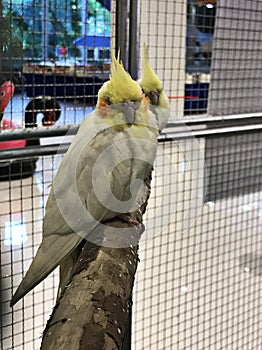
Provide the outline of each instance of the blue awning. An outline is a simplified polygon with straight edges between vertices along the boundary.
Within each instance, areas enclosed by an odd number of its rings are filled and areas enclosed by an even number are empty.
[[[78,46],[92,47],[105,48],[110,48],[110,37],[106,36],[99,36],[91,35],[87,35],[78,38],[74,40],[72,44]]]

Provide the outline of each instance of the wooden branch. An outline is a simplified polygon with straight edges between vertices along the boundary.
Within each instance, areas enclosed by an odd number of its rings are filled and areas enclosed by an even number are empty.
[[[142,224],[138,226],[134,226],[122,219],[116,219],[108,223],[107,226],[95,233],[98,240],[105,239],[110,246],[110,240],[115,239],[121,229],[130,229],[124,237],[125,241],[121,245],[128,248],[109,248],[89,242],[86,243],[80,255],[71,281],[58,301],[48,322],[42,340],[41,350],[120,350],[124,339],[129,310],[132,303],[132,292],[138,260],[138,243],[143,231],[142,216],[145,211],[150,191],[151,173],[146,182],[146,189],[144,194],[146,201],[137,212],[131,214],[131,218]]]

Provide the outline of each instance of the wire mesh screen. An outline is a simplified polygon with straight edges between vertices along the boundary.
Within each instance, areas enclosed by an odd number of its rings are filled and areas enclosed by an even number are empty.
[[[42,239],[42,220],[44,212],[44,206],[50,190],[50,185],[56,171],[56,166],[58,162],[54,160],[54,156],[48,156],[38,159],[28,159],[16,160],[17,166],[22,167],[25,163],[36,162],[36,170],[34,174],[29,174],[23,179],[24,173],[20,171],[20,179],[0,182],[0,219],[1,241],[1,349],[38,349],[40,346],[42,332],[54,305],[54,301],[56,297],[56,290],[58,279],[57,273],[52,274],[14,309],[11,309],[9,305],[11,289],[18,285],[28,268]],[[0,162],[1,180],[3,180],[3,174],[7,173],[7,166],[9,171],[14,161]]]
[[[142,50],[144,42],[149,45],[149,53],[150,61],[160,77],[164,81],[164,85],[170,100],[170,106],[173,113],[173,117],[196,114],[202,114],[207,112],[208,92],[209,88],[213,38],[214,34],[216,9],[216,1],[196,1],[192,0],[164,1],[154,1],[141,1],[140,42],[141,47],[140,54],[142,58]]]
[[[161,169],[165,175],[166,186],[180,178],[173,191],[169,191],[170,198],[166,202],[170,209],[175,206],[175,219],[165,226],[163,218],[152,216],[155,221],[159,220],[159,225],[154,225],[157,235],[140,245],[140,261],[134,295],[133,316],[133,349],[208,349],[259,349],[262,343],[260,302],[261,298],[261,234],[262,206],[261,175],[261,143],[253,144],[254,134],[248,134],[230,138],[230,143],[226,137],[203,140],[199,143],[205,150],[205,161],[210,183],[207,187],[201,186],[201,182],[195,183],[190,175],[192,167],[185,167],[183,157],[177,156],[175,161],[177,173],[173,171],[171,161]],[[200,211],[192,211],[187,200],[191,198],[188,192],[195,186],[200,186],[199,196],[204,187],[212,198],[206,199]],[[163,187],[158,185],[152,192],[151,200],[157,208],[163,199]],[[183,146],[178,153],[177,142],[160,145],[173,157],[186,150]],[[203,171],[201,158],[198,162],[198,174],[202,179]],[[182,229],[185,218],[190,221],[191,227],[187,230]],[[220,154],[220,150],[226,150],[228,155],[223,159]],[[189,209],[191,216],[184,216]],[[191,143],[185,153],[190,152]],[[241,152],[238,146],[241,140]],[[162,198],[158,197],[162,190]],[[261,133],[256,135],[261,139]],[[181,194],[183,198],[177,201]]]
[[[207,111],[209,86],[210,80],[211,61],[213,49],[213,42],[216,19],[217,1],[187,1],[187,13],[186,36],[186,73],[185,96],[184,115],[201,114],[208,112]]]
[[[220,139],[211,140],[207,140],[206,145],[206,163],[208,170],[206,181],[207,183],[207,188],[206,199],[207,201],[247,194],[261,191],[261,173],[262,169],[261,158],[261,133],[256,133],[254,132],[247,142],[246,142],[241,135],[233,135],[223,138],[223,144]]]
[[[260,98],[261,84],[261,40],[262,23],[261,19],[262,11],[262,5],[261,1],[234,1],[230,2],[221,0],[218,4],[213,52],[213,58],[211,74],[210,99],[209,104],[209,113],[213,115],[224,115],[242,113],[261,112],[262,107]]]
[[[34,98],[41,96],[48,96],[61,102],[65,110],[64,117],[59,123],[67,124],[80,122],[83,118],[78,120],[71,117],[79,106],[95,106],[97,98],[97,93],[102,84],[109,78],[110,61],[111,1],[105,1],[88,0],[82,1],[78,0],[62,1],[57,0],[47,1],[22,1],[2,0],[0,4],[0,83],[11,80],[15,86],[15,98],[9,107],[15,111],[16,119],[13,113],[10,118],[23,127],[27,104]],[[16,100],[21,101],[22,104],[17,105]],[[5,114],[8,118],[8,109]]]
[[[149,47],[149,52],[150,62],[153,68],[156,69],[158,76],[164,81],[165,89],[170,99],[170,106],[174,116],[183,116],[184,112],[185,80],[185,55],[186,33],[186,1],[182,0],[176,1],[150,1],[146,0],[141,2],[140,44],[140,60],[143,56],[143,46],[145,42]]]
[[[137,3],[138,31],[137,53],[141,66],[144,43],[148,45],[150,63],[162,81],[170,102],[171,120],[200,121],[194,130],[202,129],[202,137],[195,139],[192,132],[185,127],[184,136],[176,137],[181,130],[175,125],[175,137],[170,126],[161,140],[153,178],[151,198],[145,218],[146,229],[140,245],[140,262],[135,282],[132,322],[132,350],[190,349],[259,349],[262,342],[261,317],[260,313],[262,261],[260,252],[262,210],[261,125],[249,126],[249,133],[240,133],[234,120],[235,129],[229,135],[217,136],[205,125],[209,118],[198,114],[216,115],[231,113],[261,112],[258,97],[259,86],[260,1],[232,1],[230,7],[225,1],[187,0],[144,0]],[[110,59],[109,55],[110,41],[117,42],[118,2],[88,0],[12,1],[1,0],[0,5],[0,85],[10,79],[16,87],[11,101],[0,115],[2,129],[14,129],[22,127],[79,124],[95,106],[97,92],[102,83],[108,79]],[[6,350],[40,349],[41,335],[56,299],[58,280],[57,272],[51,275],[13,308],[9,308],[10,297],[25,273],[41,241],[44,207],[52,181],[62,156],[42,155],[38,157],[2,160],[0,156],[1,304],[1,349]],[[60,138],[51,139],[43,137],[39,140],[10,140],[0,144],[1,149],[34,147],[63,142]],[[227,117],[219,119],[221,130]],[[134,10],[131,5],[124,15]],[[231,22],[235,30],[227,30]],[[232,79],[231,72],[239,76]]]
[[[213,347],[231,349],[257,349],[261,343],[261,316],[259,310],[261,295],[260,281],[261,273],[261,262],[262,178],[251,174],[261,174],[261,144],[254,142],[254,134],[245,134],[234,137],[224,137],[208,139],[190,140],[176,139],[160,143],[152,184],[152,192],[145,220],[146,228],[140,247],[140,259],[134,292],[132,336],[132,349],[209,349]],[[44,206],[50,189],[50,185],[61,159],[61,155],[40,157],[36,161],[36,171],[33,176],[18,180],[0,182],[1,274],[1,346],[2,350],[21,349],[39,349],[43,330],[56,299],[58,279],[57,271],[37,287],[12,309],[8,306],[11,295],[25,273],[41,241]],[[245,182],[238,181],[234,184],[241,184],[236,192],[230,192],[233,177],[238,179],[244,168],[246,172]],[[227,162],[222,164],[219,149],[228,150],[231,168]],[[229,175],[222,179],[213,173],[215,167]],[[217,197],[204,200],[205,193],[216,193]],[[213,175],[208,184],[204,181],[206,172]],[[241,158],[236,151],[241,140]],[[257,133],[257,138],[261,138],[261,133]]]

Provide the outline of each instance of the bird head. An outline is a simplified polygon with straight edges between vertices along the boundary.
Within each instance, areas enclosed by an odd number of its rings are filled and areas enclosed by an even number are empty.
[[[115,110],[124,115],[125,119],[125,123],[131,125],[135,122],[136,111],[139,107],[141,103],[143,94],[140,85],[135,81],[131,77],[128,72],[126,72],[122,64],[118,55],[117,59],[112,51],[111,58],[111,73],[109,81],[105,82],[101,88],[98,93],[98,97],[97,108],[100,112],[100,116],[106,116],[110,110]]]
[[[149,99],[151,103],[152,104],[157,106],[161,104],[159,102],[160,96],[163,90],[163,86],[162,83],[158,77],[149,64],[148,55],[148,49],[146,45],[144,45],[144,51],[143,68],[142,66],[143,73],[142,78],[140,82],[142,88],[145,94]],[[166,106],[162,106],[160,107],[166,108]]]
[[[146,45],[144,45],[144,49],[143,70],[142,79],[140,80],[140,84],[145,95],[148,100],[150,105],[150,109],[154,114],[156,118],[158,126],[159,132],[161,132],[167,123],[170,116],[170,112],[169,107],[168,98],[165,92],[164,92],[162,83],[158,77],[149,64],[148,55],[148,49]]]
[[[3,113],[6,107],[10,101],[14,93],[15,88],[13,82],[9,81],[7,81],[1,85],[0,88],[0,113]]]

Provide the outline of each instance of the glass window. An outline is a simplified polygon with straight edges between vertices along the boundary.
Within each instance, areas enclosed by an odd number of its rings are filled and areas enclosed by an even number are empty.
[[[94,51],[94,49],[88,49],[87,52],[87,61],[89,62],[93,62],[95,58]]]
[[[99,52],[99,60],[101,60],[106,61],[110,59],[110,50],[108,49],[100,49]]]
[[[186,53],[186,69],[188,73],[209,73],[210,69],[212,52],[212,45],[214,32],[216,9],[216,1],[212,0],[208,1],[209,0],[188,0],[187,21]]]

